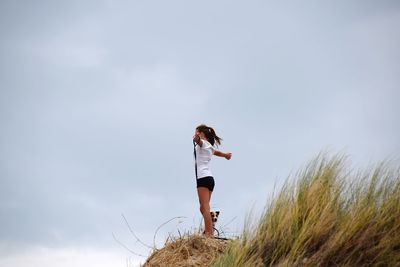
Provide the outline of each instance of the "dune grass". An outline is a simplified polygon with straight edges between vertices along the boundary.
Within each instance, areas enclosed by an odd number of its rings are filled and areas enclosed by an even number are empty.
[[[165,246],[161,249],[154,249],[151,255],[144,264],[143,267],[163,267],[168,266],[179,267],[202,266],[209,266],[211,260],[216,257],[224,251],[228,244],[228,241],[222,241],[217,239],[209,238],[199,234],[189,233],[178,237],[171,237],[166,241]]]
[[[346,158],[338,156],[330,158],[324,155],[320,155],[303,169],[293,176],[288,178],[278,194],[274,196],[268,202],[264,212],[257,222],[247,222],[240,239],[231,243],[223,255],[214,260],[211,266],[217,267],[224,266],[379,266],[400,266],[400,174],[399,169],[393,170],[383,163],[365,172],[356,172],[346,169]]]

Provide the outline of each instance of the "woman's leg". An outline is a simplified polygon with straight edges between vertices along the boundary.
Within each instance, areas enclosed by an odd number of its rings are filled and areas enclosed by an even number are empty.
[[[213,235],[212,220],[210,213],[210,204],[211,192],[208,188],[204,187],[198,187],[197,189],[199,198],[200,206],[200,211],[202,214],[204,219],[205,229],[205,235],[211,236]]]

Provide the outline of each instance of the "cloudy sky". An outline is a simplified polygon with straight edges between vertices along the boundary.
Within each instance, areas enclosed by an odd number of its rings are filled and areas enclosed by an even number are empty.
[[[229,235],[239,233],[246,215],[252,209],[259,212],[275,186],[322,150],[347,153],[355,166],[361,166],[400,155],[400,5],[398,1],[259,1],[17,1],[0,0],[0,267],[40,266],[79,267],[127,266],[127,261],[134,265],[146,258],[130,254],[114,240],[113,236],[137,253],[147,256],[150,250],[134,240],[121,214],[125,216],[135,234],[146,244],[161,246],[167,235],[190,230],[199,226],[200,218],[194,176],[191,138],[197,124],[210,124],[224,140],[220,150],[234,153],[231,161],[215,158],[212,165],[217,183],[211,206],[221,211],[220,225]],[[178,216],[162,227],[154,239],[155,230],[165,222]]]

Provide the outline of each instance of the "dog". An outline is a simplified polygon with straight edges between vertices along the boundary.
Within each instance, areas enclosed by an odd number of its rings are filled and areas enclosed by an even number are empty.
[[[217,236],[219,236],[219,232],[215,227],[215,225],[218,219],[218,217],[220,213],[220,211],[210,211],[211,216],[212,220],[213,229],[217,232]]]

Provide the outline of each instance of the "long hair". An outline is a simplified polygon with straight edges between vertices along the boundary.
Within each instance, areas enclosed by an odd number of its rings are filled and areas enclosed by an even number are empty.
[[[204,124],[202,124],[197,127],[196,128],[197,131],[204,133],[207,139],[210,143],[212,145],[216,144],[219,145],[221,144],[222,138],[218,137],[215,132],[215,130],[211,127],[208,126]]]

